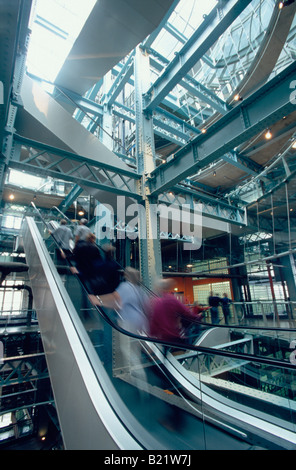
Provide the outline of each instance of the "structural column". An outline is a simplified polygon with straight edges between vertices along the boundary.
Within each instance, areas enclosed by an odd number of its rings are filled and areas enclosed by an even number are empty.
[[[106,101],[107,94],[110,89],[112,85],[112,73],[113,72],[109,71],[104,78],[103,87],[104,98],[103,107],[104,113],[103,111],[102,128],[101,141],[108,149],[113,150],[113,144],[112,131],[113,133],[112,124],[112,119],[113,121],[111,110],[108,105]]]
[[[147,177],[155,167],[155,151],[153,127],[152,115],[144,115],[143,110],[143,94],[150,88],[150,75],[149,56],[138,47],[136,51],[134,67],[135,85],[135,104],[137,167],[139,173],[143,174],[138,190],[142,196],[143,210],[139,210],[139,238],[140,260],[140,269],[143,280],[147,287],[152,288],[154,282],[157,277],[161,277],[162,272],[161,249],[159,231],[159,216],[157,212],[157,199],[151,199],[147,183]]]

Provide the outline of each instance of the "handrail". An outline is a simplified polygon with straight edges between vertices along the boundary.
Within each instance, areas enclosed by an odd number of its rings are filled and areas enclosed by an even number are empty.
[[[233,301],[232,304],[235,305],[241,305],[258,304],[262,304],[262,301],[250,302],[249,301],[239,302]],[[141,287],[145,289],[150,295],[154,297],[158,297],[158,295],[148,287],[141,281],[140,282]],[[43,222],[47,227],[47,224],[41,213],[32,200],[31,204],[38,213]],[[206,326],[218,326],[213,324],[205,322],[198,321],[193,318],[191,322],[196,323]],[[247,327],[243,325],[219,325],[219,327],[243,328]],[[275,327],[260,327],[260,329],[269,330],[279,330]],[[296,329],[290,328],[280,328],[281,331],[296,331]],[[100,251],[104,253],[104,251],[100,245],[96,244]],[[122,271],[124,271],[124,267],[122,266],[116,261],[117,264]],[[55,206],[52,207],[54,208],[64,216],[64,214]],[[248,326],[248,329],[259,329],[256,327]],[[70,220],[66,215],[65,218],[70,221]],[[273,302],[271,299],[270,303],[273,304]],[[59,244],[59,243],[56,239],[56,243]],[[51,234],[54,238],[52,232]],[[69,263],[71,261],[67,260]]]
[[[71,221],[58,207],[54,206],[51,208],[54,209],[58,211],[63,217],[64,218],[68,221],[71,222]],[[35,207],[36,209],[36,206]]]
[[[41,213],[39,209],[38,209],[33,201],[31,201],[31,204],[34,208],[38,214],[42,221],[53,238],[60,249],[59,243],[58,240],[56,240],[51,230],[48,229],[48,225]],[[140,280],[140,284],[148,293],[149,291],[150,295],[157,297],[157,294],[154,292],[149,288],[141,281]],[[96,245],[101,252],[105,254],[104,250],[102,248],[99,244],[96,243]],[[124,267],[122,266],[116,260],[116,263],[121,270],[124,271]],[[72,267],[72,264],[68,258],[67,261]],[[56,207],[57,206],[52,206],[55,208],[60,212]],[[68,220],[70,220],[69,217]]]
[[[94,305],[94,307],[99,314],[112,328],[125,335],[142,341],[154,343],[172,348],[176,348],[195,351],[199,353],[214,355],[213,354],[220,356],[250,361],[277,367],[295,370],[295,366],[291,363],[283,361],[250,354],[233,353],[233,352],[224,350],[222,351],[218,349],[187,344],[177,341],[166,341],[153,337],[140,335],[126,330],[115,323],[112,320],[99,305]],[[74,273],[84,291],[88,294],[88,292],[84,284],[78,276]],[[47,225],[40,213],[41,220],[47,227]],[[68,258],[67,260],[69,266],[73,266]],[[53,238],[58,247],[59,246],[58,242]],[[36,208],[37,212],[41,212]],[[217,327],[217,325],[213,325],[211,326]]]

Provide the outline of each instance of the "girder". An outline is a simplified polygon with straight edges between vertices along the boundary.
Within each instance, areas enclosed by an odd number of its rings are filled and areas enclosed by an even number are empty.
[[[190,208],[199,205],[202,207],[202,214],[210,217],[214,219],[223,221],[237,225],[247,225],[247,219],[245,209],[229,204],[223,199],[219,199],[187,188],[180,185],[172,186],[170,193],[161,194],[158,199],[163,203],[170,205],[176,205],[180,207],[185,204],[190,206]]]
[[[219,2],[216,8],[206,17],[201,25],[183,47],[173,60],[168,65],[160,77],[154,83],[150,88],[145,95],[146,103],[145,112],[151,113],[152,111],[185,76],[189,71],[203,56],[242,12],[251,2],[251,0],[230,0],[226,2]]]
[[[62,202],[59,207],[59,208],[62,212],[66,212],[66,211],[78,197],[83,191],[83,190],[79,185],[75,185],[69,193]]]
[[[44,353],[39,353],[35,354],[25,355],[8,358],[2,358],[0,365],[0,387],[34,381],[37,380],[47,378],[49,377],[47,366]]]
[[[172,160],[153,171],[150,175],[149,184],[151,195],[160,194],[187,177],[196,173],[201,168],[216,161],[228,152],[230,152],[242,143],[263,131],[277,121],[295,111],[295,105],[291,99],[291,83],[295,75],[296,63],[294,63],[252,95],[239,104],[209,128],[205,134],[199,135],[177,152]]]
[[[111,106],[114,102],[119,94],[122,90],[124,86],[128,81],[132,75],[133,73],[134,67],[134,63],[133,63],[135,51],[132,51],[122,69],[114,81],[107,95],[106,99],[108,106]]]
[[[208,104],[215,110],[224,114],[230,109],[230,106],[221,99],[204,85],[195,80],[188,72],[180,82],[181,86],[195,97]],[[161,73],[163,73],[164,68],[169,66],[170,61],[155,50],[151,48],[144,48],[150,55],[150,62],[153,68],[157,69]],[[189,110],[196,121],[196,109],[188,103]],[[162,104],[166,103],[163,99]],[[206,109],[203,111],[206,112]]]
[[[139,199],[139,195],[134,189],[136,181],[142,177],[136,173],[125,169],[119,168],[83,157],[76,154],[59,149],[15,135],[15,150],[13,159],[10,160],[9,167],[25,171],[43,176],[50,176],[55,178],[73,182],[81,186],[88,186],[106,191]],[[26,152],[16,151],[17,144],[22,145],[26,148]]]

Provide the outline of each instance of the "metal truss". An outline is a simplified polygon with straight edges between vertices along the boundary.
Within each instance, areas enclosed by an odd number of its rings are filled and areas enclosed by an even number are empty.
[[[177,152],[172,160],[165,165],[159,167],[151,173],[149,184],[151,194],[155,196],[162,193],[189,176],[194,174],[206,165],[216,161],[228,152],[230,152],[239,145],[264,130],[271,125],[296,110],[295,106],[290,98],[291,92],[290,85],[295,75],[296,63],[293,63],[259,90],[234,108],[209,128],[205,134],[199,135]]]
[[[44,353],[39,353],[35,354],[26,355],[0,359],[0,386],[1,387],[35,381],[41,379],[49,378],[49,375],[46,361]]]
[[[236,207],[226,203],[225,200],[221,200],[187,188],[180,185],[174,185],[169,193],[160,194],[159,199],[161,202],[169,205],[176,205],[181,208],[183,204],[189,205],[192,210],[197,205],[202,205],[202,214],[215,219],[239,225],[246,225],[247,223],[246,211],[242,208]]]
[[[230,0],[219,4],[212,11],[176,56],[168,65],[165,70],[148,91],[145,96],[146,102],[145,111],[150,114],[154,108],[160,104],[165,97],[172,90],[197,62],[219,38],[233,22],[250,3],[250,0],[244,0],[240,1],[234,0]]]
[[[212,91],[188,74],[186,74],[184,78],[179,83],[185,90],[195,97],[207,104],[215,110],[221,113],[221,114],[225,114],[230,108],[230,106],[217,96]],[[151,57],[150,61],[152,66],[160,72],[162,73],[165,68],[171,62],[163,56],[153,49],[142,46],[142,48],[148,52]],[[193,115],[196,116],[196,109],[189,105]]]
[[[134,60],[135,50],[133,50],[129,56],[121,71],[117,76],[112,85],[106,97],[106,101],[109,108],[114,103],[117,97],[122,90],[124,86],[130,79],[134,71]]]
[[[142,176],[136,173],[128,170],[122,169],[97,161],[80,156],[76,154],[59,149],[15,135],[14,138],[14,151],[13,158],[9,161],[9,166],[16,169],[43,176],[50,176],[54,178],[72,182],[78,185],[91,187],[121,195],[128,196],[137,199],[141,198],[135,189],[136,183]],[[26,148],[27,152],[21,152],[21,145]]]
[[[81,156],[15,135],[14,138],[14,154],[9,163],[10,167],[15,169],[24,170],[30,173],[42,175],[73,182],[78,187],[92,187],[109,192],[130,197],[137,200],[141,200],[142,196],[136,190],[136,184],[143,176],[134,172],[123,169],[112,167],[108,165],[85,158]],[[244,210],[230,205],[224,202],[197,192],[178,185],[171,188],[174,193],[179,194],[179,199],[175,201],[178,205],[189,204],[193,208],[195,204],[203,203],[203,214],[225,221],[235,223],[242,225],[246,224],[245,214]],[[160,198],[161,202],[171,204],[171,194],[163,194]],[[27,152],[20,152],[21,145],[27,149]]]

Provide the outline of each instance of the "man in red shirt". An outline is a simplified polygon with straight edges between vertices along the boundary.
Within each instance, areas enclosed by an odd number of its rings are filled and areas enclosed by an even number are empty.
[[[186,338],[184,335],[184,330],[182,324],[182,317],[185,317],[189,319],[196,319],[196,315],[187,307],[175,298],[173,294],[169,292],[173,287],[173,280],[169,279],[159,281],[158,287],[159,293],[161,296],[152,300],[150,312],[149,324],[150,328],[150,336],[167,341],[181,341],[186,342]]]

